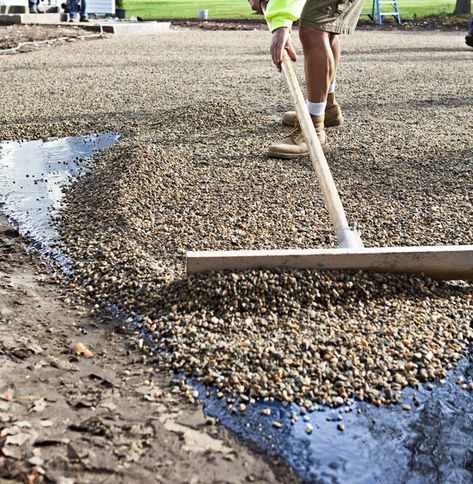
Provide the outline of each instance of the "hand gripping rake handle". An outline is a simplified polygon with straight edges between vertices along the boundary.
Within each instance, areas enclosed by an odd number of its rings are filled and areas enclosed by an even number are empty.
[[[357,231],[350,229],[343,206],[319,140],[305,101],[291,61],[285,49],[283,52],[281,67],[287,82],[293,104],[295,108],[302,131],[307,143],[312,164],[320,185],[325,204],[336,232],[340,247],[352,249],[362,248],[363,244]],[[262,2],[263,12],[265,13],[267,4]]]

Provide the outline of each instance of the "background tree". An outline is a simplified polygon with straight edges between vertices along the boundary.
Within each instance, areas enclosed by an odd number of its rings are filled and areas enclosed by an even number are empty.
[[[471,10],[471,0],[456,0],[456,7],[455,5],[454,15],[470,14]]]

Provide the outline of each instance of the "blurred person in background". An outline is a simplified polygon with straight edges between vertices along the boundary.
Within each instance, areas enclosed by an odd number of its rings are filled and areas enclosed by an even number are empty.
[[[29,0],[29,13],[36,14],[38,13],[38,8],[39,0]]]
[[[87,0],[80,0],[80,10],[79,7],[79,0],[68,0],[69,16],[69,22],[75,22],[77,18],[78,10],[80,15],[80,22],[89,22],[87,10]]]
[[[467,34],[465,38],[465,41],[468,46],[473,47],[473,15],[470,19],[469,26]]]

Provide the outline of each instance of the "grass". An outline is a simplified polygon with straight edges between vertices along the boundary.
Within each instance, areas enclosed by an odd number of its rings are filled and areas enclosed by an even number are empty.
[[[200,9],[207,9],[209,14],[209,18],[253,18],[254,16],[251,11],[247,0],[176,0],[172,1],[152,0],[125,0],[125,7],[127,10],[127,16],[135,15],[147,19],[166,19],[189,18],[196,18]],[[398,0],[398,4],[402,18],[411,18],[415,15],[420,16],[439,14],[452,13],[455,5],[455,0]],[[371,9],[372,0],[365,0],[365,12]],[[383,10],[387,8],[386,5]]]

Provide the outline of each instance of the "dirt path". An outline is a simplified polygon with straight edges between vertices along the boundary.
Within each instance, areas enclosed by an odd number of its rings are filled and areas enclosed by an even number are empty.
[[[143,355],[133,344],[133,335],[127,334],[119,321],[101,318],[93,313],[93,309],[74,304],[72,292],[54,283],[44,263],[26,254],[24,240],[0,217],[0,481],[73,483],[82,482],[290,482],[296,480],[284,467],[276,463],[270,466],[261,455],[242,447],[218,424],[204,416],[200,405],[188,403],[166,375],[161,373],[152,365],[143,365]],[[73,354],[70,347],[80,341],[95,355],[89,360]]]

